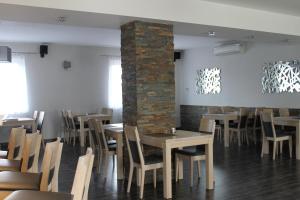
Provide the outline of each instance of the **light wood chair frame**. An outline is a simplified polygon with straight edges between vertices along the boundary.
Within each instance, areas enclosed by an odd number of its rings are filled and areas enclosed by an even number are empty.
[[[245,108],[240,108],[239,114],[238,127],[236,128],[229,127],[229,130],[230,142],[233,138],[233,134],[236,134],[237,136],[238,145],[241,146],[241,143],[244,141],[248,142],[247,143],[248,146],[249,144],[249,140],[247,132],[247,124],[248,120],[246,119],[245,123],[246,123],[244,128],[242,127],[241,126],[242,121],[242,117],[248,117],[249,109]]]
[[[199,179],[202,175],[201,174],[201,162],[202,160],[206,160],[206,156],[205,154],[201,155],[198,155],[194,156],[177,153],[175,153],[175,159],[176,163],[175,172],[176,182],[178,182],[179,178],[179,174],[181,169],[179,167],[179,162],[180,162],[184,160],[188,160],[190,164],[190,187],[193,187],[194,178],[193,180],[194,172],[194,163],[197,162],[198,175]],[[199,132],[210,134],[214,135],[215,131],[215,121],[210,119],[205,118],[201,118],[200,121]]]
[[[125,138],[128,150],[130,163],[130,168],[128,180],[127,193],[131,192],[130,191],[134,169],[135,167],[137,171],[137,184],[140,188],[140,192],[139,196],[141,200],[143,197],[144,188],[145,172],[149,170],[153,170],[153,180],[154,188],[156,188],[156,170],[162,168],[163,168],[163,162],[161,162],[153,164],[145,164],[144,158],[142,150],[142,146],[141,146],[139,134],[136,126],[127,126],[126,124],[125,129]],[[134,141],[136,142],[140,161],[140,163],[138,163],[134,162],[129,142],[129,140]]]
[[[273,116],[273,112],[271,112],[268,110],[261,112],[260,115],[262,131],[262,146],[261,157],[263,157],[264,153],[264,148],[266,148],[265,145],[268,145],[268,142],[271,141],[273,142],[273,160],[275,160],[276,154],[278,154],[279,149],[278,146],[278,142],[280,145],[280,153],[282,153],[283,140],[284,141],[288,141],[289,143],[289,152],[291,159],[292,157],[292,136],[286,135],[288,136],[277,137],[275,128],[274,123]],[[272,127],[272,131],[273,137],[270,137],[266,136],[265,131],[263,127],[264,126],[263,122],[270,122]]]

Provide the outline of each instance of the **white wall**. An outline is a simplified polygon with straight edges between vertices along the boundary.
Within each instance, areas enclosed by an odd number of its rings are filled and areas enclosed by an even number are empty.
[[[46,111],[43,132],[46,138],[54,138],[60,135],[62,131],[60,112],[63,109],[70,109],[75,112],[94,112],[103,107],[108,106],[108,56],[104,55],[120,55],[120,49],[76,46],[61,45],[55,44],[49,44],[49,51],[45,58],[40,58],[39,54],[25,54],[26,71],[29,102],[29,112],[24,115],[31,116],[34,110],[42,110]],[[14,52],[39,52],[39,44],[29,44],[11,43],[6,45],[10,46]],[[62,68],[62,63],[64,60],[71,61],[72,68],[67,71]],[[6,134],[2,135],[1,141],[7,140]]]
[[[245,54],[228,55],[226,56],[214,56],[212,53],[212,48],[194,49],[186,50],[184,53],[183,65],[180,71],[181,75],[176,75],[176,80],[178,87],[177,96],[177,106],[181,104],[192,105],[216,105],[221,106],[225,105],[234,106],[260,106],[281,107],[300,108],[300,93],[264,94],[261,93],[262,88],[261,84],[262,72],[262,65],[266,62],[272,62],[280,60],[284,60],[299,59],[300,45],[298,44],[288,44],[284,43],[278,44],[259,44],[251,44]],[[217,67],[221,68],[221,86],[222,90],[220,94],[212,95],[199,95],[195,93],[195,86],[196,70],[207,67],[210,68]]]

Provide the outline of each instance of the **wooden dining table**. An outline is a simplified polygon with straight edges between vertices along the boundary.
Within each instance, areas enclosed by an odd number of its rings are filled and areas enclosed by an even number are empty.
[[[224,121],[224,145],[225,147],[229,147],[229,121],[233,120],[237,120],[239,116],[240,115],[236,112],[231,112],[229,113],[211,114],[203,114],[203,117],[206,118],[214,120],[217,120]]]
[[[123,124],[121,123],[117,123],[119,124],[111,124],[103,125],[104,131],[106,136],[111,137],[116,140],[117,147],[116,152],[117,150],[117,179],[121,180],[124,179],[124,175],[123,158],[123,132],[124,134],[123,128]]]
[[[296,151],[295,149],[296,155],[296,159],[299,160],[300,160],[300,116],[290,116],[288,117],[275,117],[274,116],[273,121],[275,125],[288,126],[296,127],[296,138],[295,136],[296,142]],[[265,146],[264,153],[267,154],[269,153],[269,145],[263,145]]]
[[[73,116],[76,117],[79,122],[80,130],[80,145],[81,149],[84,149],[85,145],[85,141],[86,137],[84,127],[84,123],[88,121],[88,119],[96,119],[104,121],[105,120],[110,120],[111,122],[112,117],[111,115],[103,114],[84,114],[80,115]]]
[[[172,175],[171,150],[175,148],[180,148],[190,146],[201,145],[205,145],[205,153],[207,158],[206,163],[206,189],[214,189],[214,184],[213,161],[213,135],[196,132],[178,130],[173,134],[155,133],[149,134],[141,134],[141,140],[142,144],[144,144],[160,148],[163,150],[163,161],[164,165],[163,172],[164,197],[166,199],[172,198]]]
[[[31,127],[33,132],[35,132],[37,127],[36,126],[36,120],[32,118],[7,118],[9,119],[4,119],[0,120],[0,126],[10,126],[14,127],[23,126],[29,126]]]

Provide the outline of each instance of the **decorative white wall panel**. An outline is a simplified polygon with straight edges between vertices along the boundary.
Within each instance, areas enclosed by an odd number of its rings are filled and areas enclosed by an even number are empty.
[[[220,69],[218,68],[214,68],[208,69],[210,68],[204,68],[206,69],[201,69],[197,70],[196,85],[196,93],[199,94],[217,94],[221,92],[221,86]]]
[[[299,66],[297,61],[287,62],[278,61],[280,62],[273,64],[270,63],[263,67],[262,87],[262,92],[265,93],[275,93],[290,92],[288,93],[300,92],[300,66]]]

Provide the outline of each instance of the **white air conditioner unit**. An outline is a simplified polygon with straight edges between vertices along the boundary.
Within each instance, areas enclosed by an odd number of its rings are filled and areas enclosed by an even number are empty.
[[[224,55],[234,54],[239,53],[244,53],[245,51],[245,44],[239,43],[234,43],[232,44],[225,44],[220,46],[214,47],[213,52],[215,56]]]

